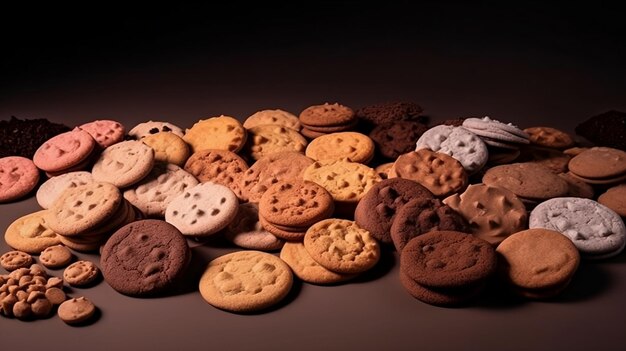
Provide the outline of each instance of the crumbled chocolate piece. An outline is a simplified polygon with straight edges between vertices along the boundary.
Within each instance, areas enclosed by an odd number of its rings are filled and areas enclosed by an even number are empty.
[[[46,119],[26,119],[22,120],[12,116],[10,120],[6,120],[0,121],[0,157],[15,156],[20,156],[32,159],[37,149],[47,140],[57,135],[70,130],[68,126],[61,124],[53,123]]]

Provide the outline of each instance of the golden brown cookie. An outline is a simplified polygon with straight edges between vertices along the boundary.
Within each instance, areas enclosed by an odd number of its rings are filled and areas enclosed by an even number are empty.
[[[222,116],[201,120],[194,124],[191,128],[186,130],[183,140],[189,144],[193,153],[206,149],[217,149],[237,152],[242,149],[246,141],[247,135],[246,130],[238,120],[232,117],[222,115]]]
[[[332,104],[326,103],[322,105],[314,105],[307,108],[301,112],[299,117],[300,121],[304,127],[310,126],[313,127],[327,127],[348,125],[355,122],[356,118],[354,111],[349,107],[336,103]]]
[[[366,164],[374,157],[374,143],[369,137],[363,134],[355,132],[340,132],[336,133],[332,133],[319,137],[314,140],[307,146],[305,155],[315,160],[332,159],[337,159],[346,158],[353,162],[362,163]]]
[[[243,124],[244,128],[249,129],[261,125],[278,125],[296,130],[297,131],[301,130],[301,125],[298,117],[286,111],[278,109],[272,110],[267,109],[259,111],[250,116],[245,120]]]
[[[189,158],[185,164],[185,170],[194,176],[201,182],[212,182],[224,185],[228,187],[240,198],[242,192],[240,186],[240,180],[244,172],[248,170],[248,166],[244,160],[236,154],[230,151],[214,149],[207,149],[196,152]]]
[[[328,270],[313,260],[305,248],[303,243],[299,242],[288,242],[282,247],[280,254],[280,258],[289,265],[296,276],[307,283],[316,284],[333,284],[345,281],[355,276],[351,274],[342,274]]]
[[[170,132],[161,132],[149,135],[140,140],[155,150],[155,161],[159,162],[170,163],[182,166],[190,156],[189,146],[187,144],[182,138],[175,134]]]
[[[609,188],[606,192],[599,196],[598,201],[601,204],[606,206],[623,217],[626,217],[626,184],[622,184]]]
[[[50,246],[57,245],[61,243],[58,235],[48,227],[46,220],[47,209],[29,214],[15,220],[7,229],[4,237],[7,244],[12,248],[32,254],[38,254],[46,248]]]
[[[549,127],[545,127],[534,127],[523,129],[529,135],[529,139],[531,143],[537,145],[550,148],[561,149],[566,149],[571,147],[574,145],[574,141],[571,136],[567,133],[558,129]]]
[[[281,152],[292,151],[304,153],[307,143],[306,139],[293,129],[276,125],[262,125],[248,129],[248,141],[245,147],[245,151],[252,159],[257,160],[272,153]]]

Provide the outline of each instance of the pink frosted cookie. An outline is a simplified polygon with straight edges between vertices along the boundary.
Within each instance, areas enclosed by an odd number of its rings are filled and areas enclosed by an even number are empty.
[[[56,173],[70,168],[86,160],[93,150],[96,143],[93,137],[87,132],[76,127],[73,131],[60,134],[48,140],[37,150],[33,158],[35,165],[44,171]]]
[[[119,122],[111,120],[97,120],[81,125],[79,128],[89,133],[102,148],[105,148],[119,142],[124,141],[125,130],[124,126]]]
[[[36,186],[39,180],[39,172],[36,166],[30,159],[18,156],[10,156],[8,157],[0,158],[0,203],[14,200],[26,195]]]

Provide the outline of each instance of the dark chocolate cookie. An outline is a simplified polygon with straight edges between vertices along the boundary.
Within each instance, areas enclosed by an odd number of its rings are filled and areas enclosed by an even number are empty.
[[[424,124],[428,123],[428,118],[424,116],[420,116],[423,110],[422,107],[415,103],[407,102],[389,102],[363,107],[355,112],[361,126],[368,130],[380,124],[404,120],[414,120]]]
[[[150,219],[131,223],[121,228],[112,235],[102,250],[101,265],[103,275],[108,284],[119,292],[128,295],[136,296],[153,294],[161,291],[171,286],[174,281],[181,276],[190,259],[190,250],[184,237],[174,226],[164,221]]]
[[[580,135],[599,146],[605,146],[620,149],[626,151],[626,113],[618,111],[612,110],[593,117],[592,117],[578,125],[575,129],[576,134]]]
[[[374,142],[380,155],[387,158],[395,159],[402,154],[415,150],[416,142],[424,132],[429,129],[426,125],[416,121],[410,120],[401,120],[403,121],[387,122],[376,126],[369,135]]]
[[[382,181],[373,186],[364,196],[359,202],[354,213],[354,219],[359,226],[369,231],[374,238],[383,243],[392,243],[390,229],[394,218],[399,208],[414,198],[423,199],[430,199],[434,197],[430,191],[415,181],[401,178],[390,178]]]
[[[46,141],[56,135],[69,131],[70,128],[62,124],[53,123],[45,119],[28,119],[22,120],[12,116],[10,120],[6,121],[0,121],[0,158],[10,156],[20,156],[32,159],[38,148]]]
[[[449,231],[468,232],[469,226],[466,220],[455,211],[435,198],[416,198],[408,202],[397,211],[391,227],[390,232],[393,242],[398,252],[401,252],[408,242],[415,237],[431,231]]]

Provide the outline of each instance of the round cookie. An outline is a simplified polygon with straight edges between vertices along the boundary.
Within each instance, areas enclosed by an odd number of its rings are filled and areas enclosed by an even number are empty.
[[[58,199],[65,190],[93,182],[93,178],[90,172],[82,171],[78,171],[76,172],[69,172],[49,179],[42,184],[37,191],[36,196],[37,202],[42,208],[47,209]]]
[[[594,191],[593,187],[589,184],[579,179],[571,174],[572,173],[566,172],[568,173],[560,173],[557,175],[567,182],[569,190],[568,191],[567,196],[572,197],[588,198],[590,199],[594,198]]]
[[[542,165],[531,163],[513,163],[515,164],[502,165],[491,168],[486,172],[482,179],[484,184],[505,188],[509,190],[519,197],[530,199],[548,199],[566,195],[569,189],[567,182]]]
[[[360,121],[366,124],[375,126],[383,124],[398,122],[404,120],[416,120],[421,123],[425,123],[427,122],[425,118],[421,118],[420,115],[423,111],[422,107],[416,103],[408,102],[388,102],[364,107],[356,111],[356,115]],[[412,143],[413,145],[417,138]]]
[[[227,227],[225,233],[225,237],[236,245],[245,249],[265,251],[273,251],[282,248],[285,242],[263,228],[259,220],[258,205],[251,203],[240,204],[236,216]]]
[[[125,132],[124,126],[119,122],[111,120],[97,120],[92,122],[86,123],[78,127],[91,135],[101,148],[105,148],[124,140]]]
[[[369,134],[374,143],[379,154],[386,158],[395,159],[402,154],[406,153],[413,150],[415,145],[415,141],[419,139],[428,129],[427,126],[419,122],[411,120],[399,120],[401,121],[389,122],[377,125]]]
[[[209,149],[195,152],[187,161],[185,165],[185,170],[194,176],[201,182],[212,182],[229,187],[239,198],[242,192],[241,187],[240,180],[244,173],[248,170],[248,166],[244,160],[236,154],[232,152],[224,150]]]
[[[169,132],[174,134],[182,138],[184,135],[184,131],[179,127],[175,125],[168,122],[158,121],[153,121],[149,121],[140,123],[134,127],[128,132],[129,136],[130,136],[136,139],[141,139],[147,136],[155,134],[162,132]]]
[[[84,323],[93,317],[96,311],[96,307],[91,301],[84,297],[79,297],[67,300],[60,304],[57,313],[60,319],[64,322],[70,325],[76,325]]]
[[[274,225],[292,227],[306,227],[331,216],[334,210],[334,202],[330,193],[323,187],[314,182],[302,180],[285,180],[278,182],[269,188],[263,195],[259,204],[259,215]]]
[[[541,127],[533,127],[524,129],[523,131],[528,134],[530,142],[537,145],[550,148],[562,149],[566,149],[574,146],[574,141],[568,133],[555,128],[539,126]]]
[[[370,138],[363,134],[355,132],[338,132],[324,135],[313,140],[306,148],[305,155],[315,160],[330,159],[337,159],[346,158],[353,162],[362,163],[366,164],[374,157],[374,143]]]
[[[488,160],[488,151],[484,142],[477,136],[473,133],[462,127],[458,127],[439,125],[428,130],[417,140],[416,149],[426,148],[436,152],[444,153],[458,160],[469,174],[475,173],[485,166]]]
[[[463,126],[471,132],[481,137],[488,144],[496,147],[511,148],[515,148],[520,144],[529,144],[529,136],[522,130],[510,123],[504,123],[490,118],[487,116],[482,118],[468,118],[463,122]]]
[[[286,111],[278,109],[272,110],[268,109],[259,111],[253,114],[246,119],[243,124],[244,128],[249,129],[261,125],[278,125],[300,131],[301,125],[298,117]]]
[[[173,133],[167,132],[160,132],[155,134],[149,135],[141,139],[141,141],[150,147],[155,150],[155,161],[174,164],[182,167],[190,156],[190,152],[189,147],[185,141],[180,137]]]
[[[466,287],[451,289],[426,287],[417,283],[401,270],[399,275],[401,284],[407,291],[410,295],[419,300],[426,303],[437,306],[456,306],[461,305],[474,298],[483,290],[485,283],[480,283]]]
[[[131,140],[118,143],[104,150],[100,157],[96,162],[92,170],[92,176],[95,181],[111,183],[119,188],[123,188],[131,185],[139,181],[149,174],[154,165],[154,150],[140,141]]]
[[[568,284],[579,266],[580,256],[578,251],[571,241],[558,232],[544,229],[529,229],[513,234],[502,242],[496,250],[500,259],[500,270],[503,277],[513,288],[517,293],[530,298],[542,298],[551,297],[561,292]]]
[[[313,139],[326,135],[327,133],[320,132],[314,131],[308,128],[304,127],[300,130],[300,134],[309,139]]]
[[[608,189],[605,193],[601,194],[598,198],[598,202],[603,205],[609,208],[621,216],[626,218],[626,184],[622,184]]]
[[[307,108],[300,113],[299,119],[303,126],[321,127],[325,127],[341,125],[345,125],[353,123],[356,118],[353,110],[346,106],[336,103],[332,104],[326,103],[322,105],[314,105]]]
[[[31,255],[25,252],[19,251],[10,251],[5,253],[0,256],[0,266],[8,271],[13,271],[20,268],[27,268],[31,266],[33,262],[33,259]]]
[[[576,175],[583,178],[588,178],[594,180],[610,180],[614,178],[620,177],[626,174],[626,151],[604,147],[593,147],[579,154],[571,159],[568,166],[570,171]]]
[[[172,224],[186,236],[207,236],[216,233],[224,228],[235,218],[238,208],[238,200],[234,193],[227,187],[222,185],[208,182],[210,183],[202,183],[188,189],[173,199],[166,208],[165,217],[166,221]]]
[[[74,130],[60,134],[50,139],[40,146],[33,158],[33,162],[38,168],[48,172],[60,172],[78,164],[87,159],[95,148],[96,142],[90,134],[76,127]]]
[[[26,252],[30,254],[38,254],[46,248],[52,246],[60,244],[60,238],[53,230],[49,229],[45,218],[48,211],[44,210],[29,214],[15,220],[7,229],[4,237],[7,244],[14,249]]]
[[[521,154],[518,162],[527,162],[540,164],[551,170],[553,173],[558,174],[567,171],[569,162],[571,157],[558,150],[550,148],[534,146],[527,146],[521,149]]]
[[[248,130],[249,135],[245,150],[247,154],[249,154],[252,159],[257,160],[272,153],[281,152],[292,151],[304,153],[307,143],[306,139],[296,131],[292,129],[276,125],[261,125]]]
[[[67,266],[73,260],[73,256],[70,250],[66,247],[62,245],[54,245],[56,246],[51,246],[42,251],[39,258],[41,264],[48,268],[61,268]]]
[[[522,154],[519,148],[514,149],[500,148],[496,148],[487,146],[489,156],[488,159],[488,165],[499,165],[511,163],[516,160]]]
[[[315,284],[333,284],[345,281],[354,277],[356,275],[346,274],[342,274],[334,272],[325,268],[312,259],[308,252],[306,250],[303,243],[299,242],[287,242],[282,248],[280,254],[280,258],[289,265],[295,275],[302,280],[308,283]]]
[[[232,117],[222,115],[220,116],[198,121],[189,129],[187,129],[183,138],[191,147],[193,153],[206,149],[217,149],[237,152],[242,149],[246,141],[247,135],[246,130],[238,120]]]
[[[306,125],[306,129],[310,132],[315,133],[319,133],[319,136],[322,136],[326,134],[333,133],[341,132],[353,129],[357,125],[357,121],[353,119],[353,121],[345,124],[329,126],[316,126]]]
[[[122,227],[111,236],[102,249],[100,265],[105,280],[111,287],[122,294],[134,296],[141,296],[158,293],[172,286],[184,273],[190,259],[190,251],[186,239],[175,227],[163,221],[147,219],[134,222]]]
[[[86,286],[94,282],[98,277],[100,271],[94,263],[90,261],[81,260],[71,264],[64,270],[63,274],[63,278],[65,282],[72,286],[79,287]]]
[[[304,245],[311,258],[324,267],[332,271],[344,274],[351,274],[360,273],[370,269],[376,265],[380,258],[380,249],[376,240],[372,237],[368,231],[360,227],[353,221],[331,218],[319,222],[310,227],[306,232],[304,239]]]
[[[240,251],[218,257],[209,263],[199,282],[200,293],[204,300],[215,307],[232,312],[251,312],[266,309],[276,304],[286,297],[293,284],[293,275],[288,265],[277,257],[260,251]]]
[[[529,228],[543,228],[560,232],[569,238],[579,250],[583,258],[592,259],[600,259],[607,258],[617,255],[624,249],[626,242],[626,227],[620,216],[607,207],[589,199],[566,197],[561,197],[548,200],[540,204],[530,213]]]
[[[362,164],[352,162],[345,160],[324,160],[317,161],[306,168],[303,175],[304,180],[312,181],[324,187],[333,197],[334,201],[352,202],[356,203],[375,184],[381,180],[373,169]]]
[[[265,230],[271,233],[278,238],[282,240],[289,241],[296,241],[300,242],[302,241],[308,227],[279,227],[267,221],[263,216],[259,215],[259,222]]]
[[[0,203],[12,201],[22,197],[31,192],[36,186],[39,180],[39,171],[33,162],[29,159],[18,156],[0,157]]]

